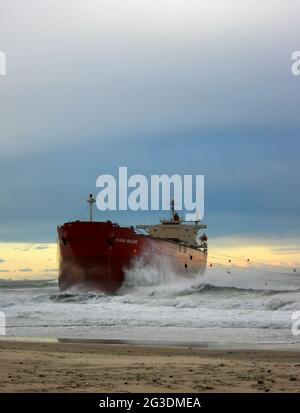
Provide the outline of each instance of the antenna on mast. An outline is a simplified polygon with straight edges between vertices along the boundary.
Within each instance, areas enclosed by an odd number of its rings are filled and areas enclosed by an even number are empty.
[[[170,204],[170,206],[172,214],[173,215],[175,211],[175,202],[173,197]]]
[[[172,217],[171,221],[177,223],[181,222],[180,221],[179,215],[178,214],[175,210],[175,203],[174,198],[172,198],[170,206],[171,207]]]
[[[96,201],[94,197],[93,198],[93,194],[90,193],[89,196],[88,200],[87,198],[87,202],[89,205],[89,221],[92,222],[93,220],[93,205]]]

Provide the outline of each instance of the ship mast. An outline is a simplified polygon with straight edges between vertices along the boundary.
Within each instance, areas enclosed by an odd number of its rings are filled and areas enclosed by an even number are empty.
[[[96,201],[94,197],[93,198],[93,194],[89,194],[89,199],[88,197],[87,202],[89,205],[89,221],[92,222],[93,220],[93,205]]]
[[[170,208],[171,206],[172,218],[174,218],[175,208],[175,206],[174,197],[171,201]]]
[[[170,205],[172,214],[171,222],[176,223],[180,223],[180,219],[178,214],[175,210],[175,203],[174,198],[173,198]]]

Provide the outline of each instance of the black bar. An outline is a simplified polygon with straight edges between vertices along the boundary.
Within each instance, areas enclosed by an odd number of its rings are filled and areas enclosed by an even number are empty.
[[[141,409],[158,408],[170,408],[180,410],[185,408],[189,408],[208,411],[218,409],[229,411],[240,411],[245,408],[250,409],[264,408],[268,409],[273,408],[287,410],[289,406],[300,406],[300,393],[287,394],[269,393],[265,394],[259,393],[241,393],[233,394],[211,393],[207,394],[167,393],[168,394],[156,393],[143,394],[129,393],[98,394],[92,393],[70,393],[66,394],[38,393],[33,394],[29,393],[12,393],[8,394],[0,394],[1,411],[4,406],[10,409],[25,409],[31,411],[45,409],[63,409],[61,408],[89,411],[100,411],[106,408],[114,410],[134,412]]]

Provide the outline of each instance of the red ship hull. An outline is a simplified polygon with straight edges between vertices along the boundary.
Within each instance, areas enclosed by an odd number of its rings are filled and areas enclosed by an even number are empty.
[[[58,227],[59,271],[58,283],[61,290],[65,290],[75,286],[88,291],[95,290],[110,293],[116,292],[124,282],[126,269],[130,268],[136,259],[142,257],[145,262],[160,264],[167,262],[171,269],[178,274],[185,276],[205,272],[207,252],[194,248],[186,247],[173,242],[136,234],[133,228],[121,227],[110,222],[86,222],[74,221]]]

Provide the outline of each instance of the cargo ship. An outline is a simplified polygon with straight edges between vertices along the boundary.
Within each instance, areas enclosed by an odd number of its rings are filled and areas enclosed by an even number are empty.
[[[174,209],[174,199],[171,203],[171,219],[165,219],[154,225],[140,225],[128,227],[124,227],[110,221],[100,222],[93,220],[93,205],[96,201],[91,193],[87,200],[89,207],[89,220],[68,222],[57,227],[58,237],[59,268],[58,283],[61,291],[76,287],[82,291],[100,291],[110,294],[116,292],[124,282],[127,270],[134,266],[138,259],[145,265],[153,265],[159,268],[167,265],[177,276],[188,277],[205,273],[207,258],[207,235],[201,231],[207,227],[198,221],[185,222]]]

